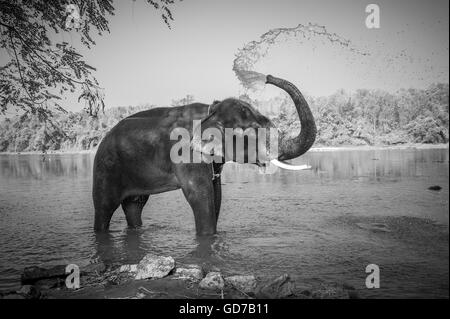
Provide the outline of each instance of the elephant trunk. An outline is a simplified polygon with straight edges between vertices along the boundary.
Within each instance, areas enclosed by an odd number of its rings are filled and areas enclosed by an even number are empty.
[[[288,139],[281,136],[279,143],[278,160],[287,160],[295,158],[307,152],[314,143],[317,131],[313,115],[305,99],[300,91],[291,83],[285,80],[268,75],[266,76],[266,82],[282,89],[288,93],[294,102],[301,124],[301,131],[298,136]]]

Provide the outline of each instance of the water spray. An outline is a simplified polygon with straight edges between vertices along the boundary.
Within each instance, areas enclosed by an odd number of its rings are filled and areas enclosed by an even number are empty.
[[[331,44],[345,48],[353,53],[362,56],[368,56],[370,54],[354,46],[351,41],[340,36],[335,33],[328,32],[325,26],[310,23],[306,25],[299,24],[295,27],[287,28],[278,28],[272,29],[262,35],[259,40],[249,42],[243,48],[239,50],[233,63],[233,70],[244,88],[255,90],[260,86],[265,84],[265,75],[254,71],[254,65],[262,58],[266,56],[272,46],[276,45],[287,38],[294,37],[306,40],[310,40],[316,38],[329,41]]]

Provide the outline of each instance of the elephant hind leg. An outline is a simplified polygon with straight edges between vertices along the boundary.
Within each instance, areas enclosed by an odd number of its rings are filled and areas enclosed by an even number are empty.
[[[134,228],[142,226],[142,219],[141,217],[143,208],[148,200],[149,195],[142,195],[140,196],[135,196],[129,197],[124,200],[121,205],[126,217],[127,223],[130,228]]]

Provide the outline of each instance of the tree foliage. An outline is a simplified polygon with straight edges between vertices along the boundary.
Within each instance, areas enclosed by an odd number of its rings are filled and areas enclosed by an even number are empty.
[[[327,145],[331,146],[344,145],[391,145],[409,143],[448,143],[449,137],[449,84],[435,84],[424,90],[415,89],[401,90],[393,94],[383,91],[362,89],[350,94],[342,90],[328,97],[309,98],[309,103],[315,117],[318,130],[316,145]],[[301,127],[291,99],[284,94],[271,101],[267,102],[263,105],[257,101],[250,102],[263,111],[268,110],[266,105],[281,105],[280,111],[273,112],[272,116],[275,122],[281,129],[291,135],[298,134]]]
[[[95,68],[87,63],[72,45],[64,41],[55,42],[56,34],[72,31],[79,35],[80,42],[89,49],[95,44],[94,34],[101,36],[106,32],[110,32],[108,19],[114,12],[113,0],[30,0],[26,1],[8,0],[0,0],[0,50],[7,52],[9,59],[6,64],[0,67],[0,112],[4,113],[8,109],[35,114],[40,120],[48,120],[55,111],[65,111],[61,102],[63,94],[80,92],[79,100],[85,100],[85,110],[94,117],[98,115],[99,111],[104,109],[103,98],[103,91],[94,75]],[[148,0],[147,2],[160,12],[164,22],[170,27],[170,22],[173,18],[170,8],[176,0]]]
[[[181,106],[190,104],[195,102],[194,96],[189,94],[184,97],[180,99],[178,99],[172,100],[171,106]]]
[[[449,143],[449,84],[435,84],[425,90],[411,89],[399,91],[393,94],[377,90],[359,90],[351,94],[341,90],[330,96],[314,98],[307,98],[315,117],[318,131],[315,145],[333,146],[346,145],[392,145],[410,143]],[[71,112],[57,114],[53,125],[40,121],[37,115],[29,113],[0,121],[0,151],[20,152],[25,151],[64,150],[86,150],[95,148],[108,131],[120,120],[138,111],[153,108],[153,104],[137,107],[122,107],[109,109],[93,118],[84,112],[75,113]],[[250,103],[270,118],[281,130],[289,135],[298,134],[301,128],[295,109],[289,96],[284,93],[268,101],[255,101],[246,96],[239,97]],[[172,101],[173,107],[191,103],[195,100],[191,94]]]
[[[111,128],[120,120],[136,112],[154,107],[153,105],[144,105],[136,107],[132,106],[126,107],[120,107],[107,109],[104,113],[100,113],[97,117],[93,117],[85,112],[77,112],[55,113],[54,119],[51,123],[47,121],[41,121],[36,114],[29,112],[22,115],[17,115],[12,118],[7,118],[0,122],[0,151],[20,152],[27,151],[35,151],[42,152],[56,150],[88,150],[96,147],[100,141]]]

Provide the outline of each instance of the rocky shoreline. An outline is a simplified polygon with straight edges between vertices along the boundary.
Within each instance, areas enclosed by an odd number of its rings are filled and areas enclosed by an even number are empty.
[[[130,299],[165,299],[169,298],[180,299],[276,299],[282,298],[299,299],[348,299],[359,298],[355,288],[347,284],[333,284],[316,287],[304,287],[293,281],[289,275],[285,274],[271,278],[258,278],[251,274],[224,274],[215,266],[177,263],[172,257],[147,254],[137,265],[106,265],[102,263],[95,263],[79,269],[80,277],[80,285],[78,289],[70,289],[66,287],[66,265],[61,265],[49,268],[43,268],[34,266],[25,268],[21,277],[22,287],[17,291],[10,291],[0,294],[1,299],[67,299],[72,298],[83,299],[87,298]]]

